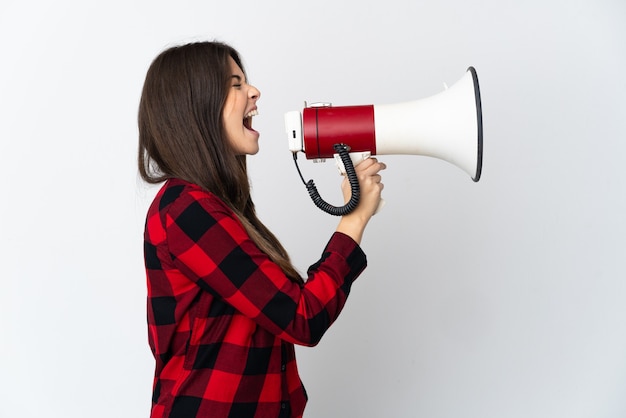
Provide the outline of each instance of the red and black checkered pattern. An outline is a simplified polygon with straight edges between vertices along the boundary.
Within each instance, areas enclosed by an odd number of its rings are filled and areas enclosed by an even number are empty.
[[[309,268],[306,284],[301,286],[293,282],[254,244],[232,211],[218,198],[195,185],[179,180],[170,180],[163,186],[149,209],[146,224],[144,249],[148,288],[148,316],[149,342],[156,360],[156,367],[151,418],[203,417],[207,418],[230,417],[301,417],[305,406],[306,393],[300,380],[295,360],[294,344],[311,346],[317,343],[342,310],[353,282],[366,266],[366,258],[359,246],[348,236],[336,232],[331,238],[320,260]]]

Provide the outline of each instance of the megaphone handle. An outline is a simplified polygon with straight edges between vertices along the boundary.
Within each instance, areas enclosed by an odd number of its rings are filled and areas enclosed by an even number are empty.
[[[371,152],[366,151],[364,152],[352,152],[348,154],[352,163],[354,167],[358,166],[361,162],[365,161],[367,158],[371,157]],[[344,164],[340,155],[338,154],[334,154],[335,163],[341,175],[347,175],[346,170]]]
[[[364,152],[357,152],[349,153],[350,159],[354,167],[372,156],[370,151],[366,151]],[[347,175],[345,167],[341,157],[339,154],[334,154],[335,162],[337,167],[339,171],[342,175]],[[385,200],[381,198],[379,203],[374,213],[375,214],[379,213],[382,209],[385,204]]]

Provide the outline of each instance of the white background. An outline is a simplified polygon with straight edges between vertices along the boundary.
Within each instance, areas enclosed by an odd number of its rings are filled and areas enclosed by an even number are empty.
[[[363,243],[370,266],[356,283],[345,311],[317,348],[298,350],[301,374],[310,395],[307,417],[345,417],[616,418],[626,416],[626,4],[621,0],[569,0],[283,1],[1,1],[0,6],[0,272],[0,417],[143,417],[149,412],[153,364],[146,337],[142,235],[144,215],[155,189],[139,182],[136,167],[136,112],[143,79],[150,61],[166,46],[192,40],[218,39],[232,44],[241,52],[251,81],[263,92],[254,126],[261,131],[261,152],[248,160],[258,214],[285,244],[301,271],[316,260],[338,221],[314,208],[294,169],[283,128],[283,112],[301,109],[304,101],[330,101],[337,105],[394,103],[432,96],[460,78],[470,64],[477,69],[482,93],[485,142],[483,178],[478,184],[453,165],[421,156],[386,156],[388,170],[384,173],[386,208],[372,220]],[[339,196],[339,181],[332,163],[317,165],[300,158],[305,177],[314,178],[327,201]]]

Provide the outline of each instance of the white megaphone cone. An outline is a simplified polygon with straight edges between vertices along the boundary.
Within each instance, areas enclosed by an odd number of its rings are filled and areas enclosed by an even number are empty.
[[[444,160],[457,166],[470,175],[475,182],[480,179],[482,164],[482,122],[480,94],[475,70],[471,66],[465,76],[451,87],[436,95],[425,99],[396,104],[374,106],[376,137],[376,154],[381,155],[406,154],[430,156]]]
[[[335,144],[344,144],[350,152],[351,160],[356,163],[370,155],[423,155],[445,160],[465,171],[476,182],[480,179],[482,167],[483,139],[481,98],[477,75],[474,67],[469,67],[464,77],[449,88],[438,94],[424,99],[394,104],[333,107],[329,105],[315,105],[304,109],[302,113],[296,111],[285,113],[285,123],[290,149],[293,153],[304,152],[307,159],[323,160],[337,155]]]

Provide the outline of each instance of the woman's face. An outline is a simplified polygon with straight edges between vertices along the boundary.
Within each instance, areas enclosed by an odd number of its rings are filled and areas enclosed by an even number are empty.
[[[236,153],[240,155],[247,154],[252,155],[257,153],[259,149],[258,139],[260,134],[252,128],[252,118],[258,114],[257,110],[256,103],[260,96],[260,92],[254,86],[247,84],[244,73],[232,58],[229,57],[231,72],[231,85],[224,105],[223,114],[223,120],[227,137]]]

